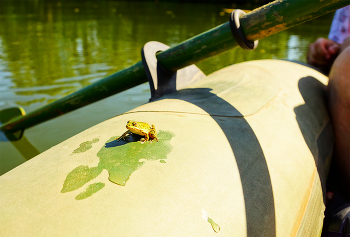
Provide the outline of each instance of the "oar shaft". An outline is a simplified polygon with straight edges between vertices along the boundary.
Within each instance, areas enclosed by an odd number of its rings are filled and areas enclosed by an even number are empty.
[[[102,99],[147,81],[142,62],[138,62],[132,66],[109,76],[74,93],[20,117],[15,118],[4,124],[0,129],[6,132],[14,132],[23,129],[28,128]],[[254,40],[261,39],[289,28],[340,8],[349,4],[349,0],[334,0],[330,1],[310,0],[278,0],[257,9],[242,17],[240,23],[243,31],[249,40]],[[178,45],[158,54],[157,58],[159,62],[164,68],[174,71],[219,54],[238,46],[232,35],[229,23],[226,23],[185,41]]]
[[[242,29],[245,34],[247,39],[252,41],[262,39],[279,32],[333,11],[350,4],[348,0],[339,0],[325,1],[315,0],[278,0],[256,9],[240,18],[240,24]],[[233,39],[229,23],[226,23],[185,41],[178,45],[158,54],[157,58],[164,68],[174,71],[187,66],[220,54],[229,50],[237,46],[237,42]]]
[[[252,40],[258,40],[295,26],[331,12],[350,4],[350,0],[279,0],[270,3],[255,10],[246,15],[241,18],[241,25],[246,35],[247,39]]]

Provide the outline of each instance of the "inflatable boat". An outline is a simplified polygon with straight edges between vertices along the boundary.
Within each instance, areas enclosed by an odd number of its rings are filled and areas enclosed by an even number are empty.
[[[237,64],[224,68],[185,87],[88,129],[46,151],[0,177],[1,236],[61,236],[319,236],[322,229],[324,206],[323,189],[333,147],[332,133],[325,102],[325,85],[328,79],[322,74],[301,64],[280,60],[261,60]],[[154,124],[158,140],[142,141],[142,137],[132,133],[122,139],[117,139],[127,130],[126,125],[129,120],[144,124]]]
[[[290,0],[273,2],[244,15],[241,10],[232,12],[228,22],[170,48],[158,43],[147,44],[142,51],[142,61],[44,107],[26,114],[19,107],[1,111],[1,132],[9,139],[20,139],[25,129],[149,80],[151,88],[151,101],[146,104],[94,126],[55,146],[8,172],[0,177],[0,236],[245,236],[312,236],[321,236],[324,214],[325,181],[329,170],[333,148],[332,128],[325,102],[325,89],[328,78],[316,70],[298,63],[281,60],[263,60],[246,62],[229,66],[206,76],[193,64],[238,46],[248,50],[256,48],[258,40],[349,4],[347,0],[327,1],[310,1]]]

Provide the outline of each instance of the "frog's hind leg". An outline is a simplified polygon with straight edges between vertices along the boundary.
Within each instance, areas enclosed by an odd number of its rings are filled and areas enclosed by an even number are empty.
[[[155,140],[158,142],[158,140],[156,130],[154,125],[152,124],[149,134],[150,141]]]
[[[119,142],[122,138],[123,139],[131,133],[130,129],[129,131],[128,129],[126,132],[122,134],[119,138],[115,139]]]

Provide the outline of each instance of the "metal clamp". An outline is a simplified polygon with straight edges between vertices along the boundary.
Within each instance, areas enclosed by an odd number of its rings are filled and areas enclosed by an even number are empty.
[[[240,26],[240,22],[239,19],[241,16],[246,14],[245,12],[239,9],[235,9],[237,10],[232,11],[229,19],[231,31],[236,41],[240,46],[242,48],[246,50],[252,50],[256,48],[258,44],[258,40],[254,41],[247,40]]]
[[[205,75],[196,65],[191,65],[174,72],[164,69],[157,60],[156,53],[167,50],[170,47],[166,45],[159,42],[153,41],[146,43],[141,52],[142,57],[142,61],[147,77],[149,81],[151,93],[151,97],[150,101],[153,101],[167,94],[174,92],[187,86],[192,83],[201,79],[205,77]]]

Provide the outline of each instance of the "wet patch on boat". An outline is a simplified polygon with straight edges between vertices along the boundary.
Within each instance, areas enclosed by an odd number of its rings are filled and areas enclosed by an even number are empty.
[[[92,141],[88,141],[84,142],[79,145],[79,148],[76,149],[72,152],[75,153],[81,153],[86,151],[92,148],[92,144],[95,143],[96,143],[100,140],[97,138],[93,139]]]
[[[206,210],[202,210],[202,218],[211,224],[212,229],[217,233],[220,231],[220,226],[214,222],[210,217],[209,219],[209,215],[207,211]]]
[[[158,138],[159,142],[154,141],[141,143],[136,141],[137,139],[131,137],[133,142],[121,140],[118,142],[115,137],[111,137],[105,144],[97,154],[100,160],[97,167],[79,166],[71,171],[67,176],[62,188],[61,192],[64,193],[79,189],[84,185],[101,174],[105,168],[109,174],[109,180],[114,183],[119,185],[124,186],[132,173],[138,169],[147,161],[153,161],[158,160],[163,163],[161,160],[167,159],[167,155],[171,152],[172,148],[170,141],[175,135],[173,133],[164,131],[158,131]],[[86,191],[77,196],[86,198],[87,196]],[[93,186],[89,189],[98,191],[102,188],[99,189]],[[88,192],[92,195],[91,191]]]
[[[214,231],[217,233],[221,230],[220,229],[219,225],[214,222],[211,218],[207,218],[209,219],[207,220],[211,225]]]
[[[115,137],[113,137],[107,141],[106,146],[101,149],[97,154],[100,159],[99,165],[108,171],[109,175],[109,180],[114,183],[124,186],[132,173],[143,165],[145,161],[150,160],[163,160],[167,158],[167,154],[172,150],[172,146],[170,145],[170,141],[174,134],[169,132],[161,131],[158,134],[159,143],[155,141],[151,142],[144,142],[143,144],[140,142],[131,142],[119,141],[124,144],[119,146],[116,143],[114,147],[111,143],[114,143]]]
[[[103,188],[105,185],[104,183],[98,182],[100,183],[95,183],[88,186],[86,190],[78,195],[77,195],[75,199],[78,200],[82,200],[89,197]]]
[[[61,192],[64,193],[76,190],[80,188],[87,183],[98,176],[102,171],[101,167],[94,167],[90,168],[87,166],[82,165],[77,167],[68,174],[65,181],[64,182]]]

